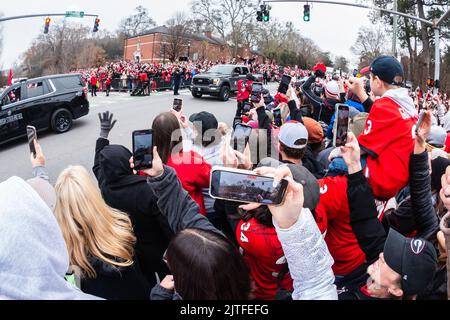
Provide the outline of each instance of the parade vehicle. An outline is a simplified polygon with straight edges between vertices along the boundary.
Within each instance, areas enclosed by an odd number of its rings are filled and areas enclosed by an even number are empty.
[[[206,72],[194,76],[191,87],[192,96],[196,98],[200,98],[204,95],[208,95],[218,97],[219,100],[228,101],[231,94],[237,92],[238,88],[238,81],[246,78],[246,75],[250,72],[248,67],[243,65],[216,65]],[[254,75],[258,82],[262,82],[262,75]]]
[[[63,133],[70,130],[74,120],[83,117],[89,113],[88,91],[84,84],[80,74],[64,74],[62,75],[54,75],[31,79],[25,79],[8,87],[0,93],[0,144],[9,141],[27,136],[26,126],[29,125],[34,126],[39,132],[50,128],[57,133]]]

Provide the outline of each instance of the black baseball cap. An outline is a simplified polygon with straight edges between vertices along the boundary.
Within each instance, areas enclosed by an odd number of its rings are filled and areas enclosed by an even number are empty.
[[[404,73],[403,68],[399,61],[395,57],[389,56],[380,56],[373,61],[370,67],[370,72],[379,77],[383,81],[391,85],[401,86],[403,85]],[[401,80],[397,79],[397,77],[401,77]]]
[[[422,293],[429,285],[433,278],[437,268],[437,256],[435,248],[429,241],[422,239],[407,238],[391,228],[384,247],[384,258],[389,267],[401,275],[401,287],[405,296],[411,296]]]
[[[288,166],[291,171],[293,176],[293,180],[298,183],[302,184],[303,188],[304,196],[304,208],[307,208],[313,211],[317,206],[320,200],[320,186],[317,180],[314,176],[309,170],[302,166],[291,164],[286,166]],[[257,166],[258,168],[263,167],[268,167],[277,168],[286,164],[284,164],[277,160],[272,158],[263,158]]]
[[[192,114],[189,119],[191,123],[201,123],[202,127],[202,134],[204,134],[207,130],[214,129],[218,129],[218,122],[215,116],[212,114],[208,112],[204,111],[201,112]]]

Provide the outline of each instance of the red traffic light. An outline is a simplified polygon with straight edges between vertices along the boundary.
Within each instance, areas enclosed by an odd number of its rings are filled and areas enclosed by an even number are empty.
[[[51,20],[48,16],[45,20],[44,34],[47,34],[49,30],[49,27]]]

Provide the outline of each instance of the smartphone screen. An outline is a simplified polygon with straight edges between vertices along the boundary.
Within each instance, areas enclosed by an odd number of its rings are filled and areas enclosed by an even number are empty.
[[[133,156],[134,160],[135,170],[147,169],[152,167],[153,155],[153,134],[152,130],[140,130],[133,132]]]
[[[423,122],[425,113],[426,112],[422,112],[419,116],[419,120],[417,124],[416,123],[416,128],[415,130],[416,134],[417,134]]]
[[[291,76],[287,75],[283,75],[281,79],[281,82],[278,91],[279,93],[286,94],[288,90],[289,86],[290,83],[292,79]]]
[[[237,170],[234,172],[218,169],[212,171],[210,191],[213,198],[217,198],[246,203],[258,203],[266,205],[278,205],[282,203],[287,189],[288,183],[286,180],[282,180],[277,187],[273,188],[273,178],[269,177],[255,175],[247,171],[241,171]]]
[[[347,139],[349,123],[349,106],[341,104],[337,104],[336,107],[335,128],[333,146],[338,147],[343,146],[347,143]]]
[[[263,85],[260,83],[253,83],[252,86],[252,93],[251,100],[253,103],[257,103],[260,102],[261,98],[262,91],[263,89]]]
[[[34,144],[34,140],[37,139],[37,135],[36,128],[33,126],[27,126],[27,134],[30,153],[33,153],[33,156],[36,157],[36,152]]]
[[[283,126],[282,125],[281,110],[279,109],[275,109],[273,110],[274,122],[275,126],[279,127]]]
[[[180,112],[182,108],[182,99],[179,99],[175,98],[173,104],[173,109],[178,112]]]
[[[235,150],[241,153],[243,153],[248,142],[252,131],[252,127],[242,124],[236,124],[235,128],[234,129],[231,142],[232,142],[233,148]]]

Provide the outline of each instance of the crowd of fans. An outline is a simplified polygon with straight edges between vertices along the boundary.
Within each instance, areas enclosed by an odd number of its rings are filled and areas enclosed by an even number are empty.
[[[211,61],[206,60],[197,62],[187,62],[147,63],[124,60],[108,63],[103,66],[85,69],[72,70],[72,72],[82,74],[82,78],[90,87],[94,96],[97,90],[108,91],[111,89],[111,85],[114,85],[116,90],[132,92],[136,88],[146,83],[148,88],[147,93],[161,89],[173,88],[174,84],[174,77],[180,76],[182,85],[189,84],[193,76],[207,71],[212,67],[219,64],[245,64],[249,66],[252,73],[262,75],[265,83],[272,81],[278,81],[284,70],[279,65],[266,63],[262,64],[256,63],[256,58],[246,59],[239,57],[228,61],[223,60]]]
[[[253,128],[252,136],[243,153],[233,149],[229,140],[234,128],[219,122],[213,114],[204,112],[188,115],[170,108],[149,121],[153,130],[153,168],[136,172],[131,151],[120,145],[110,144],[109,134],[121,121],[108,112],[99,115],[100,133],[94,150],[93,179],[85,167],[71,166],[61,172],[54,186],[49,185],[44,152],[35,140],[36,156],[31,155],[33,179],[27,181],[14,177],[0,183],[0,229],[4,240],[0,244],[0,268],[0,297],[15,299],[137,299],[170,300],[325,299],[329,300],[404,299],[447,299],[447,265],[450,261],[450,159],[450,105],[447,95],[403,88],[403,68],[395,58],[383,56],[373,61],[363,77],[327,74],[325,66],[318,63],[311,72],[295,68],[280,70],[278,66],[252,65],[253,72],[266,72],[272,77],[288,72],[293,78],[286,93],[262,91],[256,103],[252,95],[252,75],[240,82],[235,123],[244,123]],[[259,175],[272,175],[276,182],[286,178],[288,186],[284,202],[279,206],[240,203],[212,198],[209,191],[212,166],[216,165],[255,171]],[[123,61],[85,72],[85,77],[136,75],[143,70],[167,75],[176,68],[186,68],[186,75],[200,72],[213,64],[150,65],[132,64]],[[350,106],[349,134],[345,146],[334,148],[332,142],[336,106],[339,102]],[[281,123],[273,116],[281,113]],[[267,154],[261,156],[260,149],[267,149]]]

